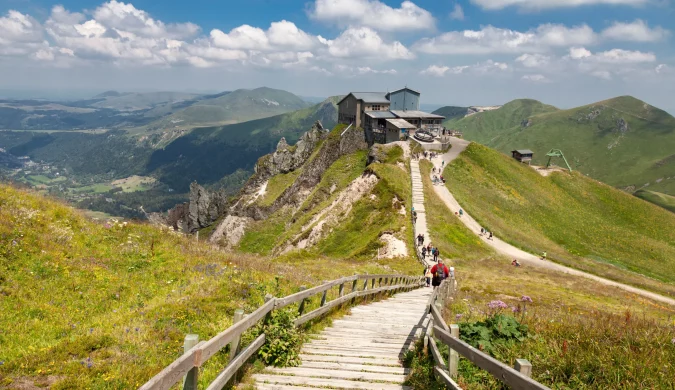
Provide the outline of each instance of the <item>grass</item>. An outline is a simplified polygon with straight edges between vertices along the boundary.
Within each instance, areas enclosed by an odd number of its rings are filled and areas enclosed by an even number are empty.
[[[268,182],[264,196],[258,199],[257,203],[262,206],[271,206],[277,198],[288,188],[289,188],[302,172],[302,169],[297,169],[288,173],[274,175]]]
[[[355,273],[379,273],[384,266],[388,271],[409,273],[412,269],[408,259],[394,259],[384,263],[334,259],[310,255],[270,258],[225,253],[210,246],[146,224],[96,223],[60,203],[0,184],[0,272],[0,345],[0,387],[33,386],[64,388],[127,388],[138,387],[181,354],[183,338],[188,333],[198,333],[201,339],[207,339],[231,325],[234,310],[241,308],[249,313],[260,305],[266,293],[282,296],[298,291],[301,285],[310,286]],[[227,354],[223,352],[216,355],[202,367],[201,387],[214,378],[227,361]]]
[[[654,191],[644,190],[640,190],[633,194],[642,199],[655,204],[663,208],[672,212],[675,212],[675,196],[670,195]]]
[[[553,148],[562,150],[573,169],[611,185],[633,191],[644,186],[667,182],[672,175],[675,159],[672,154],[675,147],[675,119],[667,113],[628,95],[568,110],[514,110],[511,102],[498,110],[473,115],[455,123],[466,139],[482,143],[510,155],[510,150],[527,148],[535,152],[533,164],[544,165],[547,160],[546,153]],[[666,186],[654,190],[675,196],[675,186]],[[626,131],[619,130],[618,122],[623,119],[629,127]],[[529,101],[532,108],[543,106],[539,102]],[[526,127],[522,126],[521,122],[528,119],[532,122]],[[561,166],[565,163],[553,161]]]
[[[478,321],[493,313],[487,306],[489,301],[500,300],[511,306],[506,312],[511,313],[514,306],[521,312],[512,315],[529,328],[529,336],[522,342],[509,343],[497,346],[493,356],[512,367],[518,357],[529,360],[533,365],[533,379],[555,389],[596,389],[600,388],[633,389],[670,388],[675,372],[675,345],[672,340],[675,336],[675,310],[631,294],[580,278],[538,269],[512,267],[507,259],[489,258],[457,264],[460,289],[446,314],[446,322],[450,323]],[[459,364],[460,374],[459,384],[464,389],[488,389],[501,388],[500,383],[462,357]],[[520,298],[525,294],[534,301],[524,306]]]
[[[623,192],[585,177],[578,173],[558,172],[546,177],[539,175],[536,171],[484,146],[473,143],[458,158],[446,167],[447,186],[467,211],[480,223],[499,237],[536,255],[546,250],[551,260],[608,278],[671,296],[675,295],[675,268],[672,263],[675,258],[675,216]]]

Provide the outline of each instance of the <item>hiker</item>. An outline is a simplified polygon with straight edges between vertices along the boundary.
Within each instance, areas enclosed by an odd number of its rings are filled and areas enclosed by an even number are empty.
[[[427,246],[427,251],[429,254],[430,256],[431,254],[432,246],[431,241]]]
[[[413,224],[417,223],[416,222],[417,216],[417,212],[413,210],[412,212]]]
[[[489,232],[489,236],[488,239],[491,240],[492,240],[493,236],[493,233],[491,232]]]
[[[420,234],[418,234],[417,239],[417,246],[421,246],[423,243],[423,236],[420,232]]]
[[[516,267],[520,267],[521,265],[518,261],[518,260],[514,258],[511,264],[511,265]]]
[[[426,283],[426,287],[431,287],[432,272],[430,267],[427,267],[425,273]]]
[[[427,248],[423,246],[421,251],[422,253],[423,258],[426,258]]]
[[[435,173],[436,172],[436,168],[434,167],[432,167],[432,173]]]
[[[442,174],[440,177],[441,183],[445,184],[443,183],[445,183],[445,180]]]
[[[446,161],[442,160],[441,168],[443,168],[445,163],[445,162]]]
[[[485,232],[485,229],[481,227],[480,237],[481,236],[483,236]]]
[[[459,212],[459,216],[462,217],[464,213],[462,209],[460,207]]]
[[[547,252],[545,251],[542,253],[541,260],[546,260],[547,258]]]
[[[439,286],[443,280],[447,278],[450,272],[447,266],[444,265],[443,260],[441,260],[431,268],[432,278],[432,285],[434,288]]]
[[[433,251],[434,261],[434,262],[438,262],[439,252],[438,248],[434,247]]]

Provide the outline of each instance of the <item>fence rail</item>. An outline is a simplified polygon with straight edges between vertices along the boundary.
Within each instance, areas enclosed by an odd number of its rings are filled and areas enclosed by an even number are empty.
[[[456,293],[456,279],[446,279],[432,293],[427,304],[427,311],[430,317],[429,324],[425,331],[424,344],[429,349],[435,363],[434,373],[437,379],[445,384],[448,388],[461,390],[460,386],[453,380],[457,378],[459,355],[465,358],[497,379],[514,389],[535,390],[550,390],[549,388],[530,378],[532,366],[526,359],[517,359],[514,369],[459,339],[459,326],[455,324],[446,324],[442,316],[443,309],[446,300]],[[436,344],[436,338],[449,348],[448,359],[446,364]]]
[[[235,323],[209,340],[200,342],[195,345],[188,345],[188,336],[195,342],[197,338],[192,335],[186,336],[185,353],[140,387],[141,390],[167,390],[184,378],[183,390],[196,390],[199,370],[203,363],[230,344],[230,361],[213,382],[208,386],[208,390],[222,389],[234,376],[247,360],[265,344],[265,333],[261,334],[250,344],[238,352],[239,342],[243,333],[268,316],[274,310],[283,308],[295,303],[299,303],[298,316],[294,326],[299,326],[326,313],[335,308],[355,298],[417,288],[424,285],[424,277],[396,275],[355,275],[324,283],[324,284],[281,298],[276,298],[268,294],[265,298],[265,304],[241,319],[242,313],[235,313]],[[319,308],[304,314],[306,300],[317,294],[322,294]],[[338,298],[327,302],[328,290],[339,285]],[[345,285],[351,282],[351,291],[345,295]]]

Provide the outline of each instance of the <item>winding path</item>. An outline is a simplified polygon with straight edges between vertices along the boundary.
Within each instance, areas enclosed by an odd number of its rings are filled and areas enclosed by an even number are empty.
[[[471,231],[482,239],[485,243],[493,248],[499,253],[509,257],[518,259],[521,263],[536,267],[549,269],[577,276],[581,276],[596,281],[605,285],[619,288],[632,293],[636,294],[664,303],[675,306],[675,299],[669,298],[662,295],[624,284],[607,279],[588,273],[567,267],[547,260],[541,260],[539,257],[517,248],[495,237],[491,241],[485,237],[480,235],[480,224],[464,210],[461,220]],[[446,166],[464,151],[470,142],[459,138],[451,137],[452,148],[446,153],[432,160],[435,167],[440,168],[444,160]],[[434,191],[442,200],[452,213],[459,212],[460,205],[445,185],[434,185]],[[425,220],[425,230],[426,228],[426,218]]]

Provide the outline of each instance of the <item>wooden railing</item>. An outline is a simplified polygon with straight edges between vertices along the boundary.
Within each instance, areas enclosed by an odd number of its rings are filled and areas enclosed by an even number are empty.
[[[324,283],[314,288],[304,289],[297,293],[281,298],[276,298],[268,294],[263,305],[245,317],[240,309],[235,314],[235,324],[207,341],[198,342],[198,335],[187,335],[184,346],[184,354],[165,368],[141,387],[142,390],[151,390],[168,389],[183,379],[183,390],[197,389],[199,370],[203,363],[230,344],[230,362],[209,386],[208,390],[222,389],[245,363],[265,342],[265,334],[261,334],[250,344],[239,352],[239,343],[243,333],[271,314],[272,311],[298,303],[298,317],[295,321],[295,326],[301,325],[326,313],[340,305],[356,298],[402,290],[410,290],[424,285],[424,277],[395,275],[356,275]],[[321,294],[320,307],[304,314],[307,300],[316,294]],[[339,285],[336,299],[327,302],[329,290]],[[351,291],[345,295],[345,286],[351,284]]]
[[[447,299],[455,295],[456,289],[456,279],[446,279],[434,291],[430,297],[427,306],[430,319],[424,335],[424,346],[431,354],[435,363],[434,372],[438,380],[442,382],[450,389],[461,389],[453,379],[457,379],[459,354],[480,368],[485,370],[493,376],[513,389],[537,390],[550,389],[530,378],[533,366],[526,359],[517,359],[513,368],[503,363],[459,339],[459,326],[455,324],[447,325],[441,315]],[[437,347],[436,338],[449,348],[447,364]]]

